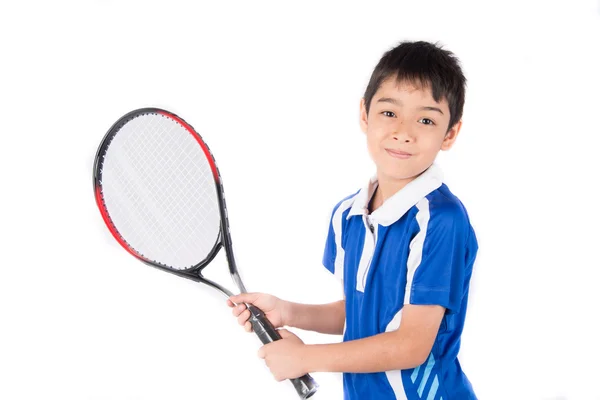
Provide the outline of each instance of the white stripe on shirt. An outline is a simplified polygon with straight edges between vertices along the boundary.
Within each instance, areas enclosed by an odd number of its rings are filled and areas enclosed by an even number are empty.
[[[334,230],[336,247],[336,254],[334,272],[334,276],[343,282],[344,264],[345,253],[342,247],[342,215],[345,211],[351,207],[354,200],[354,196],[344,201],[343,201],[337,209],[332,218],[333,230]]]
[[[419,233],[414,237],[409,246],[410,250],[407,261],[407,280],[405,292],[404,304],[410,304],[410,298],[412,291],[412,285],[415,273],[421,262],[423,249],[426,237],[430,216],[428,199],[426,197],[419,201],[416,205],[419,210],[416,215],[416,219],[420,228]]]

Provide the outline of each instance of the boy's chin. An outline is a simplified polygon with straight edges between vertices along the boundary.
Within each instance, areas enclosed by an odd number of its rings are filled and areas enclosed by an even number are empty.
[[[378,170],[377,176],[380,180],[383,179],[391,181],[410,181],[416,178],[420,174],[409,171],[404,172],[394,171],[389,172],[384,170]]]
[[[377,175],[379,179],[383,179],[395,181],[409,181],[414,179],[425,171],[419,168],[415,168],[405,169],[400,170],[396,168],[377,168]]]

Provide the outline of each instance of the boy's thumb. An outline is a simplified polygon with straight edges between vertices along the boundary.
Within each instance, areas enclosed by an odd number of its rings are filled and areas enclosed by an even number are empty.
[[[278,329],[277,332],[281,335],[282,339],[289,338],[291,336],[293,336],[293,334],[286,329]]]

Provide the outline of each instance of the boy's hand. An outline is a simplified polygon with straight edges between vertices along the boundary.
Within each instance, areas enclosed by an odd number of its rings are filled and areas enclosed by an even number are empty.
[[[287,379],[297,378],[306,374],[309,372],[304,365],[305,355],[305,349],[306,345],[294,334],[284,329],[278,330],[283,339],[265,345],[259,350],[258,355],[260,358],[264,359],[266,364],[277,381],[281,381]]]
[[[280,328],[286,324],[287,316],[287,302],[271,295],[260,293],[244,293],[230,297],[227,301],[228,306],[233,308],[232,313],[238,319],[238,323],[243,326],[247,332],[252,332],[252,327],[249,321],[250,313],[244,303],[252,304],[262,310],[267,318],[275,328]]]

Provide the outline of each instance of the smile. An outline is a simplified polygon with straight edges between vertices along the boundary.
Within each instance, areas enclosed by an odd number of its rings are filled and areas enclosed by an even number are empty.
[[[407,159],[411,157],[413,155],[412,154],[398,150],[389,149],[385,149],[386,152],[391,156],[395,158],[403,159]]]

